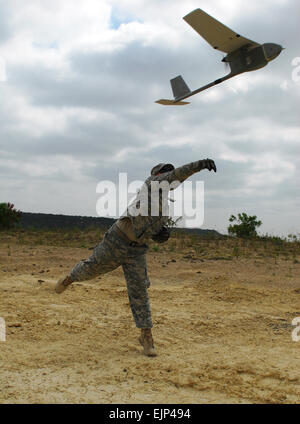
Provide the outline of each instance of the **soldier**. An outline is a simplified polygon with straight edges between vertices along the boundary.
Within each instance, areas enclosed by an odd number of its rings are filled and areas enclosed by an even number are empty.
[[[151,170],[151,176],[147,178],[133,203],[129,205],[125,214],[113,224],[105,234],[103,240],[95,248],[92,255],[88,259],[78,262],[66,277],[59,280],[55,288],[56,293],[61,293],[72,283],[92,279],[115,269],[121,265],[125,276],[130,306],[136,326],[141,329],[141,335],[139,341],[143,348],[145,356],[156,356],[151,329],[153,328],[148,292],[150,284],[147,273],[146,254],[150,237],[159,242],[165,242],[169,236],[169,230],[166,226],[168,215],[163,205],[164,200],[159,191],[153,190],[154,185],[166,182],[169,190],[174,188],[195,173],[205,169],[217,171],[214,161],[210,159],[206,159],[193,162],[175,169],[173,165],[161,163]],[[158,213],[152,213],[154,207],[156,203]],[[153,196],[154,191],[159,195]]]

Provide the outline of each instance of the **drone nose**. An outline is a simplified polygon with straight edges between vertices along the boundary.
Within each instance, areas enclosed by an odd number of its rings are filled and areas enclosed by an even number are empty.
[[[266,43],[263,45],[265,54],[267,60],[270,61],[274,59],[280,54],[283,49],[284,48],[280,45],[272,43]]]

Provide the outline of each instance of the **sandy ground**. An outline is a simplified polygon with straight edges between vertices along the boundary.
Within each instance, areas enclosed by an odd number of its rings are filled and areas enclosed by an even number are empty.
[[[292,319],[300,314],[300,261],[276,260],[270,258],[242,257],[229,260],[197,259],[172,252],[149,252],[150,295],[154,325],[153,333],[159,356],[155,358],[145,358],[137,341],[139,331],[135,328],[129,307],[126,288],[121,269],[95,280],[84,283],[76,283],[62,295],[56,295],[53,289],[58,278],[66,273],[74,263],[90,254],[87,248],[67,248],[48,245],[34,246],[10,243],[9,249],[3,242],[0,248],[0,316],[6,320],[6,342],[0,342],[0,403],[300,403],[300,343],[292,340]]]

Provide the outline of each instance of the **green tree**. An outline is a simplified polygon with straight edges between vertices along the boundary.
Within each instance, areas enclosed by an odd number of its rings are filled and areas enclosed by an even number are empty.
[[[257,216],[249,216],[245,213],[240,214],[239,212],[238,217],[237,217],[233,215],[230,216],[229,221],[233,223],[234,221],[234,224],[230,224],[228,228],[228,233],[235,236],[243,238],[248,238],[257,236],[257,233],[256,228],[257,228],[262,225],[262,222],[257,220]]]
[[[7,229],[12,227],[19,221],[21,214],[20,210],[15,209],[14,205],[10,203],[0,203],[0,229]]]

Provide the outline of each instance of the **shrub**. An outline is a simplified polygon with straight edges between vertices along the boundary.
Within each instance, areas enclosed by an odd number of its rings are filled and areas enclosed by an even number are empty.
[[[241,213],[243,214],[238,214],[238,218],[233,215],[229,218],[230,223],[231,222],[236,222],[235,224],[231,225],[229,225],[228,229],[228,233],[242,238],[248,238],[257,236],[257,233],[256,228],[262,225],[262,222],[257,220],[257,216],[249,216],[245,213]]]
[[[0,229],[8,229],[14,226],[19,220],[21,215],[20,211],[15,209],[14,205],[10,203],[0,203]]]

